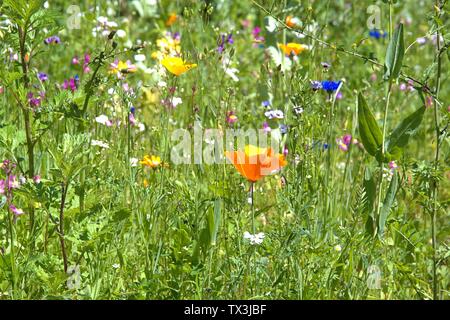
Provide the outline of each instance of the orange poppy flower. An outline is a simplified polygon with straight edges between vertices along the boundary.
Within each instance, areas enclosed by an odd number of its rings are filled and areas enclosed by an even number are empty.
[[[300,22],[298,18],[290,16],[287,16],[285,20],[285,24],[289,27],[292,28],[296,27]]]
[[[278,171],[283,167],[287,165],[287,162],[282,154],[275,154],[272,148],[262,148],[251,145],[247,145],[244,151],[226,151],[225,154],[227,158],[234,166],[241,175],[251,182],[255,182],[267,175],[273,174]]]
[[[295,43],[289,43],[285,44],[279,44],[277,45],[281,48],[285,55],[297,55],[301,53],[306,50],[307,50],[308,47],[306,45]]]
[[[171,13],[166,21],[166,23],[165,23],[167,27],[171,26],[177,19],[177,15],[175,13]]]

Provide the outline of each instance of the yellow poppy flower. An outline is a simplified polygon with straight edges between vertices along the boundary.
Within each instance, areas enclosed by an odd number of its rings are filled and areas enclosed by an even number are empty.
[[[148,167],[153,168],[155,168],[161,165],[161,159],[159,156],[155,156],[154,155],[150,156],[144,156],[144,159],[140,161],[141,164]]]
[[[170,72],[175,75],[178,76],[197,66],[197,64],[188,64],[178,57],[165,57],[165,58],[161,60],[161,64]]]
[[[306,45],[295,43],[288,43],[286,44],[278,44],[278,45],[287,56],[288,54],[288,56],[292,54],[295,55],[297,55],[301,53],[306,50],[307,50],[308,47]]]

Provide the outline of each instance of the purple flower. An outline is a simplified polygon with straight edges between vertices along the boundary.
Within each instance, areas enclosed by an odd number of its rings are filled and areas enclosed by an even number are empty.
[[[27,95],[28,101],[31,107],[36,107],[40,106],[41,102],[41,98],[40,96],[36,97],[33,96],[35,95],[31,92],[30,91]]]
[[[45,39],[44,42],[44,43],[48,45],[51,44],[59,44],[61,42],[59,37],[57,36],[52,36],[50,37]]]
[[[225,49],[225,45],[226,43],[231,44],[235,43],[234,42],[233,37],[232,39],[232,34],[227,34],[229,35],[222,34],[221,36],[221,40],[218,46],[217,50],[219,54],[222,54]]]
[[[344,144],[348,145],[347,146],[351,144],[352,140],[352,136],[349,134],[345,135],[344,135],[342,140]]]
[[[44,82],[48,80],[48,75],[42,72],[38,72],[38,79],[42,82]]]

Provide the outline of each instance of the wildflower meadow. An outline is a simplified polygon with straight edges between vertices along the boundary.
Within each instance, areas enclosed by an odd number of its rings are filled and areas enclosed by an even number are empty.
[[[177,0],[80,0],[0,0],[0,300],[57,299],[96,300],[175,300],[254,299],[258,300],[365,299],[450,300],[450,92],[449,88],[450,38],[448,0],[309,0]]]

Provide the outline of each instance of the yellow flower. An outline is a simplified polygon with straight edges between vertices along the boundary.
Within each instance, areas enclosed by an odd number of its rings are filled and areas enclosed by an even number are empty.
[[[177,15],[175,13],[171,13],[167,20],[166,21],[166,26],[168,26],[168,27],[172,25],[177,19]]]
[[[161,165],[161,159],[159,156],[155,156],[154,155],[150,156],[144,156],[144,159],[140,161],[141,164],[148,167],[153,168],[155,168]]]
[[[165,57],[165,58],[161,60],[161,64],[170,72],[175,75],[178,76],[193,68],[194,68],[198,65],[196,64],[188,64],[178,57]]]
[[[284,44],[278,44],[278,45],[287,56],[288,54],[288,56],[292,54],[295,55],[297,55],[308,49],[309,48],[305,45],[296,43],[287,43],[286,45]]]
[[[110,64],[110,70],[109,72],[113,74],[117,74],[119,77],[123,74],[133,73],[137,71],[137,68],[129,61],[125,61],[127,62],[117,60]]]

